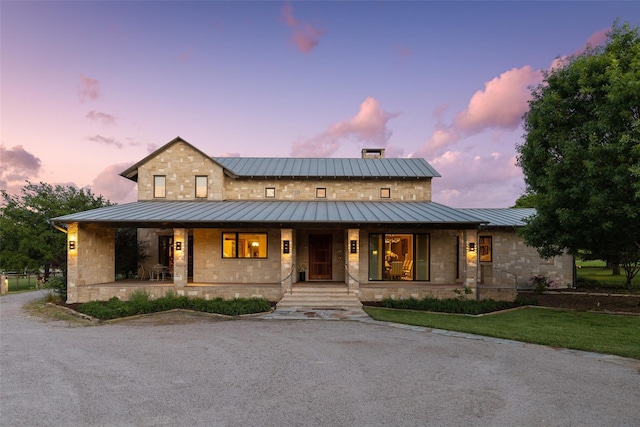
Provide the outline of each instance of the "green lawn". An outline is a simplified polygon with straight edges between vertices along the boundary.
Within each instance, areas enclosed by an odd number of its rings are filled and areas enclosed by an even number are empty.
[[[580,261],[576,262],[577,270],[578,287],[595,287],[593,286],[616,288],[623,288],[626,281],[624,270],[622,270],[620,275],[614,276],[612,269],[606,269],[604,261]],[[631,281],[631,288],[640,288],[640,273]],[[580,279],[584,279],[581,283]],[[588,281],[596,281],[590,283]]]
[[[622,356],[640,359],[640,316],[628,316],[546,309],[542,308],[525,308],[486,316],[478,317],[365,307],[365,311],[374,319],[379,320],[475,334],[532,343]]]

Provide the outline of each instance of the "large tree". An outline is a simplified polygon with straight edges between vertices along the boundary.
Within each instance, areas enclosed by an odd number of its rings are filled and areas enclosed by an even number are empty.
[[[44,183],[35,184],[27,182],[19,195],[12,195],[3,190],[0,210],[0,260],[2,268],[21,271],[26,269],[34,271],[42,268],[46,278],[52,269],[66,270],[66,235],[52,226],[49,222],[50,218],[110,205],[112,204],[101,196],[96,196],[88,189],[78,189],[72,186],[52,185]]]
[[[519,164],[523,169],[528,193],[535,194],[535,206],[538,214],[530,219],[523,231],[524,239],[546,257],[556,255],[566,250],[574,254],[581,250],[622,265],[625,270],[628,287],[638,270],[640,258],[640,40],[637,27],[615,23],[605,45],[587,49],[584,53],[564,61],[562,65],[547,72],[542,83],[533,90],[529,110],[525,115],[525,142],[519,146]]]

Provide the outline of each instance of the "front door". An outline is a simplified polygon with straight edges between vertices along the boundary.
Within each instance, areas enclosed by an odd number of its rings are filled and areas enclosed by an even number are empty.
[[[309,280],[332,280],[332,234],[311,234],[309,237]]]

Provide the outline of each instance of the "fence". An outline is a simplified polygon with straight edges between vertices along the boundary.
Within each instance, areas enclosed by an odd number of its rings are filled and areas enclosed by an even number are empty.
[[[8,292],[16,292],[43,288],[44,284],[42,279],[43,275],[40,273],[26,273],[6,272],[2,275],[6,278],[8,286]],[[62,272],[51,272],[49,278],[58,276],[62,278]]]

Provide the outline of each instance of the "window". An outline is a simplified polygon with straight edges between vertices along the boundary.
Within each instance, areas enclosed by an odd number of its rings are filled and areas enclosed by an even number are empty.
[[[195,179],[195,197],[198,198],[207,198],[208,194],[208,177],[206,176],[196,176]]]
[[[316,198],[326,198],[326,188],[316,188]]]
[[[222,244],[223,242],[222,255],[223,258],[267,258],[267,233],[235,233],[228,232],[223,233]]]
[[[275,198],[276,192],[275,188],[273,187],[268,187],[266,188],[265,189],[265,198]]]
[[[382,199],[386,198],[390,198],[390,188],[381,188],[380,191],[380,198]]]
[[[429,281],[429,234],[378,234],[369,235],[369,280],[381,280],[396,281],[400,280],[411,281],[416,280]]]
[[[166,176],[162,175],[155,175],[154,178],[154,198],[162,198],[166,197]]]
[[[479,256],[480,258],[480,262],[492,262],[492,236],[480,236],[479,241],[479,248],[480,252]]]

